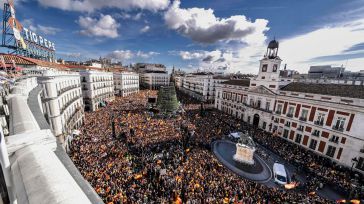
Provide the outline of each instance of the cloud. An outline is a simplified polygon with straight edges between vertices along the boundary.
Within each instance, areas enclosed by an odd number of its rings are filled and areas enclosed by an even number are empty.
[[[96,10],[100,10],[104,8],[115,8],[123,10],[139,9],[146,10],[155,11],[162,10],[167,8],[169,4],[169,0],[81,0],[37,0],[40,4],[46,7],[50,7],[59,9],[64,10],[73,11],[88,12],[92,12]]]
[[[150,30],[150,26],[147,25],[141,29],[140,30],[141,33],[144,33],[149,31]]]
[[[194,41],[202,43],[214,43],[220,41],[226,41],[237,40],[252,44],[266,40],[265,32],[269,29],[267,26],[268,21],[264,19],[256,19],[254,22],[249,20],[243,15],[238,15],[227,18],[220,18],[216,17],[212,9],[196,8],[190,8],[186,9],[180,8],[180,1],[176,0],[173,3],[164,14],[164,19],[168,27],[193,40]]]
[[[145,52],[147,53],[140,51],[138,51],[135,55],[135,56],[143,58],[147,58],[157,55],[161,54],[160,53],[156,52]]]
[[[346,23],[342,23],[335,25],[326,26],[315,30],[311,32],[301,34],[281,41],[279,53],[281,57],[289,66],[302,72],[307,72],[309,66],[323,64],[341,65],[341,63],[345,65],[347,60],[349,60],[347,69],[352,70],[358,70],[363,69],[364,59],[363,57],[364,53],[363,45],[364,41],[364,18]]]
[[[108,54],[107,53],[107,57],[117,60],[129,60],[133,58],[149,58],[153,56],[159,55],[161,53],[155,52],[151,52],[153,51],[147,52],[139,51],[135,52],[128,50],[116,50],[112,52]]]
[[[119,36],[117,28],[120,26],[112,16],[108,15],[102,15],[102,13],[99,19],[95,18],[79,16],[78,23],[82,29],[80,32],[81,34],[89,36],[105,37],[110,38],[115,38]]]
[[[32,19],[27,19],[22,22],[23,27],[24,26],[27,27],[31,30],[35,32],[39,32],[44,34],[47,35],[55,35],[62,30],[59,28],[49,26],[45,26],[38,24],[34,24],[34,20]]]

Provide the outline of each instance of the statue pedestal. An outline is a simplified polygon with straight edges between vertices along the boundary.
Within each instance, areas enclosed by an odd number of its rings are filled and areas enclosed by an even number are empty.
[[[233,157],[234,160],[238,162],[243,163],[250,165],[254,165],[254,161],[253,156],[255,151],[255,147],[251,147],[247,145],[239,143],[237,143],[236,146],[236,152]]]

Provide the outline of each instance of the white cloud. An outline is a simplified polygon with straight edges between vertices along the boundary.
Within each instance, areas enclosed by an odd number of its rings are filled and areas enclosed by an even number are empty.
[[[167,8],[169,4],[169,0],[81,0],[83,1],[77,0],[37,0],[40,4],[46,7],[58,8],[58,9],[75,11],[88,12],[92,12],[104,8],[115,8],[123,10],[138,9],[148,10],[155,11],[162,10]]]
[[[316,30],[286,39],[283,39],[280,44],[279,56],[292,68],[302,72],[307,72],[310,66],[315,65],[329,64],[336,65],[346,64],[347,59],[349,59],[347,70],[357,70],[364,69],[364,49],[360,50],[350,51],[350,48],[356,45],[364,42],[364,19],[360,19],[349,23],[343,23],[336,25],[332,25],[329,27],[323,27]],[[350,54],[362,54],[362,58],[350,59]]]
[[[161,53],[155,52],[151,52],[153,51],[147,52],[139,51],[135,52],[128,50],[116,50],[112,52],[108,54],[107,53],[107,57],[117,60],[128,60],[134,58],[149,58],[153,56],[159,55]]]
[[[84,17],[80,16],[78,20],[78,24],[80,25],[82,29],[80,32],[81,34],[89,36],[106,37],[111,38],[115,38],[119,36],[117,28],[120,26],[112,16],[108,15],[102,15],[102,13],[99,19],[88,17]]]
[[[147,53],[140,51],[138,51],[135,55],[136,57],[147,58],[157,55],[161,54],[157,52],[151,52],[153,51],[149,52],[145,52]]]
[[[186,9],[180,8],[180,1],[176,0],[173,3],[164,14],[164,18],[167,25],[170,29],[173,29],[185,36],[190,38],[194,41],[204,43],[213,43],[224,40],[228,41],[233,40],[237,40],[252,44],[259,43],[266,39],[264,32],[269,29],[267,26],[268,21],[264,19],[257,19],[253,22],[248,19],[243,15],[238,15],[227,18],[220,18],[216,17],[212,9],[196,8],[190,8]]]
[[[46,35],[54,35],[61,31],[61,29],[59,28],[49,26],[45,26],[38,24],[34,24],[34,23],[33,19],[27,19],[22,22],[23,26],[27,27],[31,30],[35,32],[39,32]]]
[[[150,30],[150,26],[147,25],[141,29],[140,32],[143,33],[148,32]]]
[[[39,30],[43,33],[47,35],[53,35],[57,34],[57,32],[61,31],[61,29],[49,26],[47,26],[37,25]]]

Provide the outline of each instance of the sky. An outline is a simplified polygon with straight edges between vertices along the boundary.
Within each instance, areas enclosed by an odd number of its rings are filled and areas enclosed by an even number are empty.
[[[15,0],[16,18],[26,27],[40,35],[44,36],[55,43],[57,57],[68,60],[82,61],[93,58],[106,57],[127,64],[140,62],[165,64],[170,69],[174,66],[189,72],[197,70],[250,73],[257,74],[259,66],[259,61],[265,53],[268,42],[274,39],[280,42],[278,55],[283,59],[281,69],[286,63],[288,69],[298,70],[301,74],[307,72],[310,66],[317,65],[345,66],[347,70],[354,71],[364,70],[364,0],[208,0],[62,0]],[[1,52],[9,52],[2,47]]]

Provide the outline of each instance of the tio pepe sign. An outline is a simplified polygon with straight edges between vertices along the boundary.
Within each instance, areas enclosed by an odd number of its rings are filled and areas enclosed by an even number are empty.
[[[35,33],[26,28],[23,27],[23,30],[25,34],[25,40],[29,41],[44,47],[53,50],[55,50],[55,45],[54,43],[39,35],[38,35]]]

